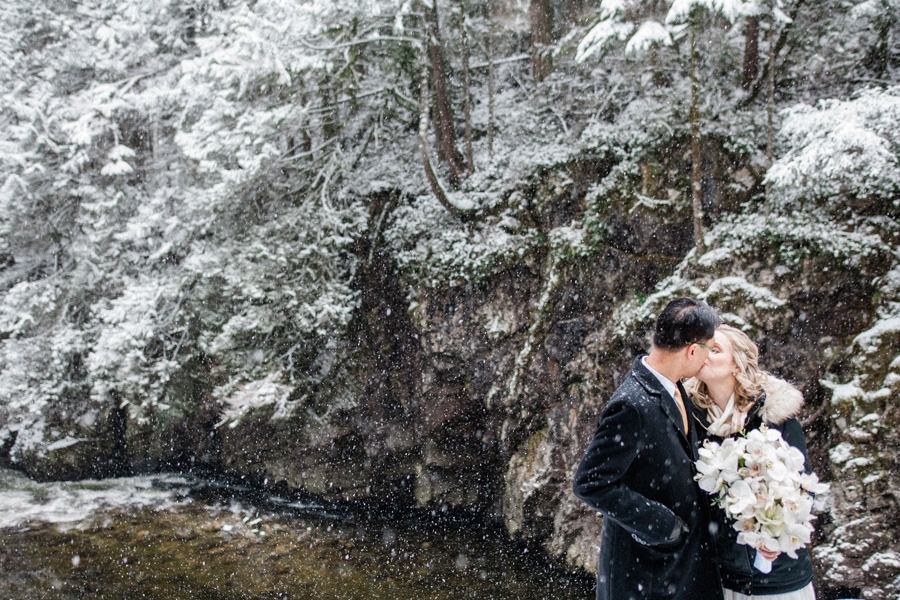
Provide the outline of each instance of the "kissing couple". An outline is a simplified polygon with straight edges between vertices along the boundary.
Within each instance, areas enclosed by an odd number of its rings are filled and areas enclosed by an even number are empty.
[[[803,433],[797,416],[804,400],[798,389],[759,368],[757,346],[744,332],[725,324],[708,304],[690,297],[672,300],[657,317],[650,354],[636,358],[632,368],[602,411],[593,437],[577,469],[573,485],[575,495],[604,516],[596,591],[597,600],[744,600],[750,598],[773,600],[815,600],[811,563],[805,547],[796,551],[796,558],[772,549],[740,545],[732,523],[695,481],[698,448],[706,439],[718,442],[761,428],[777,429],[787,443],[802,452],[807,472],[809,467]],[[772,563],[768,573],[753,565],[756,553]]]

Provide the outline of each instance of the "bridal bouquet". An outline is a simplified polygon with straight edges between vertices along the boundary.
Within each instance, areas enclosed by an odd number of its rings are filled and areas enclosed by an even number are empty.
[[[809,543],[812,531],[813,509],[820,506],[813,495],[827,491],[828,485],[820,482],[815,474],[804,473],[804,455],[784,440],[778,430],[763,426],[742,437],[725,439],[721,444],[707,440],[699,450],[696,478],[700,488],[716,497],[716,502],[734,522],[738,542],[758,549],[763,547],[784,552],[793,558],[797,557],[796,550]],[[771,571],[771,563],[757,553],[755,567],[765,573]]]

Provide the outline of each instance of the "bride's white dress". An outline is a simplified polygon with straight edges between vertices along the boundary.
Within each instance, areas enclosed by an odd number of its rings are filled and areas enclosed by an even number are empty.
[[[754,595],[750,596],[746,595],[726,589],[723,590],[724,594],[724,600],[816,600],[812,582],[802,589],[787,593],[764,595]]]

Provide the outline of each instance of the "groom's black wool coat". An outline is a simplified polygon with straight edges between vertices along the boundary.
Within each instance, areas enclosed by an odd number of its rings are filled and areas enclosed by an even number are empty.
[[[631,371],[612,397],[600,416],[595,434],[577,470],[574,481],[574,494],[604,515],[599,563],[596,599],[601,600],[645,600],[649,599],[714,600],[723,598],[719,577],[709,549],[709,497],[695,484],[696,435],[693,426],[685,436],[680,413],[672,398],[652,373],[637,358]],[[690,415],[691,406],[686,393],[678,384]],[[674,540],[671,534],[680,527],[681,531]]]

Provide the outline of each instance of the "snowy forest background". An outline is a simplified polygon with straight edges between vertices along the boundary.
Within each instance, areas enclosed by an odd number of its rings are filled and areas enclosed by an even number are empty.
[[[895,0],[681,0],[669,1],[493,0],[8,1],[0,11],[0,461],[44,480],[188,468],[249,478],[259,485],[336,499],[473,511],[503,523],[510,535],[574,570],[593,572],[601,519],[572,498],[569,481],[601,408],[648,341],[647,330],[660,307],[677,294],[703,297],[760,343],[763,366],[803,387],[807,402],[804,421],[815,469],[834,489],[832,505],[820,519],[813,552],[821,597],[896,598],[900,591],[900,410],[900,4]]]

